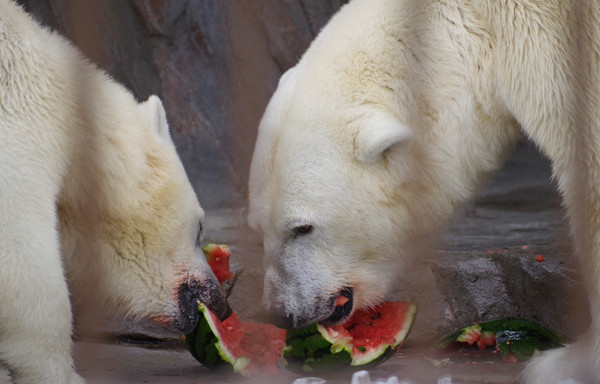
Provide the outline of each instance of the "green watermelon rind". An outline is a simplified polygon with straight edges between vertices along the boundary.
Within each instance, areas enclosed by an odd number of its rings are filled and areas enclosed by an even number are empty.
[[[206,254],[210,254],[216,250],[216,249],[220,248],[227,249],[225,250],[229,251],[229,246],[225,244],[224,244],[209,243],[202,247],[202,249],[206,256]]]
[[[206,254],[207,253],[209,254],[217,248],[218,246],[217,244],[209,243],[202,247],[202,251]]]
[[[211,313],[204,303],[200,303],[198,309],[200,313],[202,313],[204,319],[208,324],[213,333],[216,337],[217,341],[215,345],[222,359],[230,364],[235,365],[237,358],[234,354],[230,352],[222,341],[222,336],[219,331],[219,327],[214,321],[213,317]]]
[[[473,324],[465,327],[460,330],[460,334],[455,338],[455,342],[456,341],[464,343],[469,342],[472,332],[474,332],[480,335],[483,333],[481,324],[477,323]]]
[[[218,338],[214,333],[206,319],[201,318],[197,327],[194,331],[186,335],[185,339],[189,350],[194,358],[210,369],[215,369],[230,365],[222,359],[221,353],[216,346]]]
[[[515,340],[514,346],[508,347],[499,342],[497,345],[502,356],[514,352],[520,360],[525,360],[529,357],[537,350],[544,350],[561,346],[564,342],[563,338],[553,330],[531,320],[514,317],[509,317],[489,321],[473,324],[445,336],[433,345],[435,349],[443,349],[455,342],[465,342],[462,336],[466,334],[468,330],[474,327],[479,327],[482,334],[487,333],[494,333],[497,338],[501,335],[510,332],[518,335],[525,340]],[[523,352],[519,351],[523,348]]]
[[[186,336],[186,341],[192,354],[200,363],[209,368],[215,368],[230,364],[235,372],[244,375],[244,370],[250,362],[250,358],[241,356],[237,357],[230,351],[222,341],[222,336],[210,310],[201,302],[197,308],[202,315],[199,321],[198,328],[192,333]],[[205,335],[203,339],[208,341],[203,342],[198,339],[202,334]],[[215,353],[218,355],[220,359],[214,359]],[[200,331],[204,329],[204,334]]]
[[[325,327],[319,324],[302,330],[288,331],[288,346],[293,346],[283,353],[288,367],[297,370],[299,364],[302,371],[307,372],[329,369],[333,369],[344,366],[348,366],[364,368],[371,368],[386,360],[394,354],[396,348],[403,343],[411,327],[417,308],[416,304],[411,303],[408,309],[403,323],[392,344],[383,343],[376,348],[371,350],[367,353],[354,354],[351,337],[340,338],[336,331],[331,332]],[[294,354],[293,349],[294,340],[301,340],[306,347],[308,337],[313,339],[309,341],[310,356],[306,356],[305,351],[295,351],[303,355]]]
[[[351,355],[344,350],[336,350],[332,351],[332,345],[320,333],[317,329],[317,325],[312,325],[307,327],[299,329],[291,329],[286,332],[286,346],[283,356],[285,364],[288,370],[294,371],[300,373],[328,370],[336,367],[347,366],[351,363]]]

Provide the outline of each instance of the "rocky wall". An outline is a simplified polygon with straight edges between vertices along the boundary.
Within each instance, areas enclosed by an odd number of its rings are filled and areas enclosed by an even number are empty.
[[[37,0],[19,0],[40,22],[66,36],[94,62],[130,89],[139,100],[144,100],[151,94],[159,94],[165,106],[173,138],[191,181],[205,210],[246,207],[248,171],[259,120],[281,74],[295,63],[321,28],[345,0]]]

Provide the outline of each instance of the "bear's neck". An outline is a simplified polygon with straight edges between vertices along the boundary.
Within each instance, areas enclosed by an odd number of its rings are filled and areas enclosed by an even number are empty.
[[[455,211],[471,199],[490,175],[501,167],[516,143],[522,136],[521,129],[496,92],[494,67],[492,61],[493,45],[490,37],[471,7],[458,4],[455,9],[437,2],[431,2],[430,7],[442,7],[441,14],[445,15],[445,19],[432,21],[427,26],[427,19],[423,18],[422,22],[407,21],[407,25],[417,25],[421,27],[405,31],[403,41],[395,46],[402,52],[396,73],[407,72],[395,86],[397,90],[404,93],[403,100],[409,100],[398,106],[415,132],[414,150],[416,154],[414,177],[418,179],[425,177],[429,192],[427,196],[414,196],[415,201],[426,199],[424,203],[414,209],[412,222],[422,222],[424,233],[434,226],[446,223]],[[421,17],[417,12],[412,17]],[[431,218],[428,223],[423,217]]]
[[[451,6],[443,2],[434,1],[386,0],[380,2],[382,6],[374,7],[371,0],[355,0],[352,7],[343,8],[323,31],[302,60],[303,70],[310,72],[317,82],[332,83],[333,92],[327,96],[329,106],[337,101],[339,110],[358,105],[379,105],[388,110],[396,111],[401,120],[415,132],[411,150],[414,159],[408,182],[403,174],[398,186],[409,184],[418,186],[406,191],[415,195],[412,199],[406,196],[406,200],[421,202],[410,207],[416,232],[427,233],[432,227],[446,222],[453,212],[470,198],[492,172],[500,167],[521,135],[520,129],[496,93],[492,60],[492,40],[472,5],[457,4]],[[430,16],[435,13],[444,15],[443,19],[429,20]],[[356,26],[356,13],[361,13],[361,24]]]

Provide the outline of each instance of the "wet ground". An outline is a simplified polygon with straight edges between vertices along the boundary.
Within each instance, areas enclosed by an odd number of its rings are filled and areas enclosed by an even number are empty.
[[[179,349],[151,348],[129,345],[100,344],[92,343],[78,343],[76,349],[78,368],[81,374],[94,384],[125,383],[164,383],[183,384],[202,383],[221,384],[244,383],[251,384],[266,383],[291,383],[302,376],[286,372],[274,377],[247,379],[234,374],[222,374],[211,372],[196,362],[187,351]],[[493,351],[475,352],[455,352],[437,356],[432,356],[421,350],[408,347],[401,350],[389,360],[370,372],[371,380],[386,379],[394,375],[400,380],[409,380],[413,383],[437,383],[440,378],[449,376],[453,383],[471,384],[480,383],[516,383],[523,364],[502,362],[501,358]],[[330,384],[349,384],[353,372],[341,372],[331,376],[319,375]]]
[[[503,362],[494,351],[461,353],[455,352],[439,356],[430,356],[425,349],[432,340],[472,322],[507,316],[527,317],[542,322],[571,338],[580,333],[586,322],[584,305],[572,299],[581,293],[581,285],[566,237],[566,227],[558,196],[549,180],[550,174],[548,164],[530,146],[521,145],[502,171],[490,181],[474,205],[466,207],[464,214],[454,222],[440,244],[433,245],[435,258],[423,261],[407,274],[408,278],[400,281],[394,298],[415,301],[419,306],[418,314],[405,346],[392,358],[370,372],[372,381],[393,376],[418,384],[437,383],[440,378],[450,375],[452,383],[516,383],[524,364]],[[167,334],[151,327],[134,325],[125,321],[107,321],[103,326],[102,341],[83,336],[76,343],[74,353],[78,371],[92,383],[291,383],[300,376],[285,372],[271,379],[250,379],[211,372],[197,363],[183,347],[177,335]],[[262,268],[260,239],[245,227],[245,211],[235,212],[207,212],[207,242],[229,243],[232,250],[232,270],[243,272],[230,297],[231,306],[245,319],[261,319]],[[326,378],[328,383],[350,383],[351,373],[345,372]],[[0,372],[0,384],[9,382]],[[544,262],[536,261],[536,255],[544,255]],[[148,336],[159,338],[149,341]]]

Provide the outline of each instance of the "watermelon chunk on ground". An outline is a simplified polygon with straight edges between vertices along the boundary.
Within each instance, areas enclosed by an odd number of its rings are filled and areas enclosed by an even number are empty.
[[[230,260],[231,253],[228,245],[222,244],[220,245],[211,243],[204,246],[202,249],[209,265],[213,271],[220,284],[234,277],[230,270],[229,260]]]
[[[207,367],[213,369],[231,367],[234,371],[246,376],[251,376],[275,374],[279,371],[278,362],[282,355],[285,345],[285,331],[271,325],[242,321],[235,312],[222,322],[201,302],[198,307],[201,314],[199,324],[195,330],[186,336],[186,343],[193,357]]]
[[[343,324],[331,327],[326,327],[320,324],[298,330],[288,330],[287,339],[288,345],[284,354],[289,368],[293,370],[306,372],[331,369],[347,366],[359,366],[364,369],[366,365],[372,366],[383,362],[393,354],[397,348],[401,346],[407,335],[416,313],[416,304],[398,301],[387,301],[371,309],[357,311]]]
[[[476,345],[480,350],[484,350],[489,346],[496,346],[496,337],[495,332],[486,331],[482,330],[482,326],[478,323],[476,323],[469,326],[462,328],[462,332],[456,337],[456,341],[460,343],[465,343],[471,346]]]
[[[442,350],[477,346],[481,350],[490,347],[500,352],[501,357],[513,357],[517,360],[526,360],[538,352],[560,346],[564,340],[556,332],[532,320],[512,317],[508,317],[480,323],[474,323],[444,337],[433,345],[435,349]]]

